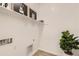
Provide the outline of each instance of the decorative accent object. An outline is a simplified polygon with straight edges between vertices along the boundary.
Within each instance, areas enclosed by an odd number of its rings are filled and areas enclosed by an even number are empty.
[[[63,31],[62,34],[60,41],[60,47],[65,53],[69,55],[73,55],[72,50],[73,49],[79,49],[79,45],[78,47],[79,43],[77,39],[79,37],[74,37],[74,34],[70,34],[68,30],[67,31]]]

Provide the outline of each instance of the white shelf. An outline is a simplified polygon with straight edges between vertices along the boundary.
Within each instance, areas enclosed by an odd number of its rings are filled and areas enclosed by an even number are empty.
[[[32,19],[29,17],[21,14],[12,10],[2,7],[0,7],[0,13],[6,15],[10,16],[11,17],[16,17],[24,19],[23,18],[25,19],[26,17],[26,20],[31,21],[38,24],[42,24],[42,25],[44,24],[36,20]]]

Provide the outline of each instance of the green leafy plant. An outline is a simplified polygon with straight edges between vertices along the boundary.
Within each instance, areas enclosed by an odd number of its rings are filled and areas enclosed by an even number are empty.
[[[79,37],[74,37],[74,34],[70,34],[68,30],[67,31],[63,31],[62,34],[60,41],[60,47],[65,53],[69,55],[73,55],[72,50],[73,49],[79,49],[79,45],[78,47],[79,43],[78,40],[75,40]]]

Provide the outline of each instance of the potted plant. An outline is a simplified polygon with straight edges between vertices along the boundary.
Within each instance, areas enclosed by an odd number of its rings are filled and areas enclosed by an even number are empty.
[[[79,44],[78,40],[75,40],[79,37],[74,37],[74,34],[70,34],[68,30],[67,31],[63,31],[62,34],[60,41],[60,47],[65,53],[69,55],[73,55],[72,50],[73,49],[79,49],[78,44],[79,46]]]

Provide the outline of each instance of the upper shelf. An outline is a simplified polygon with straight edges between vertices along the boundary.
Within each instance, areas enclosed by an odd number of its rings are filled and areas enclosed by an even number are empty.
[[[2,7],[0,7],[0,13],[6,15],[10,16],[11,17],[15,17],[25,19],[29,21],[31,21],[35,23],[43,25],[43,23],[33,19],[27,16],[21,14],[12,10]]]

